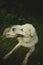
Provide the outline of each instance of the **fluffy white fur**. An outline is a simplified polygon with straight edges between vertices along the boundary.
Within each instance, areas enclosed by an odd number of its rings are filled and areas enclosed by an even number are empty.
[[[35,46],[38,42],[38,38],[35,28],[32,24],[26,24],[22,25],[14,25],[11,27],[5,29],[3,33],[4,36],[6,36],[6,38],[11,38],[9,37],[13,38],[17,38],[19,42],[16,46],[3,57],[3,59],[7,59],[15,50],[16,49],[21,46],[25,47],[30,48],[29,52],[27,53],[22,63],[22,65],[27,65],[27,62],[29,57],[32,53],[33,51],[34,53],[35,47]]]

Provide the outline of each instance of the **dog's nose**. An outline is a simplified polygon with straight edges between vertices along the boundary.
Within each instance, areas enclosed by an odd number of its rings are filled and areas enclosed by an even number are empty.
[[[10,28],[6,28],[3,33],[3,35],[6,35],[6,32],[7,34],[10,30]]]

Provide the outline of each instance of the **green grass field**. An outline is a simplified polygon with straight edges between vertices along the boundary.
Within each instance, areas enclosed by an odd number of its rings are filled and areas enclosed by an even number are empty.
[[[4,60],[2,59],[4,55],[12,49],[18,42],[18,40],[14,39],[9,38],[11,39],[4,38],[6,39],[3,38],[5,37],[1,37],[3,32],[5,28],[11,26],[12,25],[19,24],[30,23],[34,25],[36,29],[39,39],[39,41],[37,45],[36,44],[36,49],[32,55],[30,57],[28,61],[28,64],[26,65],[43,65],[43,22],[42,18],[41,20],[39,16],[39,18],[33,16],[31,17],[26,17],[20,16],[18,17],[11,14],[8,14],[4,16],[0,15],[0,65],[21,65],[22,62],[25,56],[26,52],[28,52],[28,49],[23,47],[21,47],[15,50],[15,52],[13,52],[13,54],[6,60]],[[25,53],[24,54],[24,52],[25,52]]]

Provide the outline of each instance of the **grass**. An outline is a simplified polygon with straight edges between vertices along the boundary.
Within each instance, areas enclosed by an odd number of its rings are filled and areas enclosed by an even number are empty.
[[[0,65],[21,65],[22,62],[26,53],[28,50],[27,48],[21,47],[19,48],[14,52],[13,53],[7,60],[3,60],[2,57],[14,47],[18,42],[18,40],[14,39],[9,38],[11,39],[5,39],[7,38],[3,39],[3,37],[1,37],[2,34],[4,29],[9,26],[16,24],[19,24],[30,23],[34,25],[36,29],[39,39],[39,41],[37,45],[36,44],[36,49],[32,55],[30,57],[28,61],[28,65],[43,65],[43,21],[38,19],[35,17],[24,17],[20,16],[18,17],[11,14],[9,14],[2,16],[1,14],[0,17],[1,15],[0,23],[0,57],[1,61],[0,59]],[[24,52],[25,52],[25,53],[24,54]]]

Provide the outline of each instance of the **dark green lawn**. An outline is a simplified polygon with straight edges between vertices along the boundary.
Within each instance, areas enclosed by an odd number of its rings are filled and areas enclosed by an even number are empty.
[[[0,14],[0,65],[21,65],[22,62],[25,56],[26,52],[28,52],[28,49],[23,47],[21,47],[15,50],[15,52],[13,52],[13,53],[7,60],[3,60],[2,57],[14,47],[18,42],[18,40],[14,39],[10,39],[12,38],[8,39],[5,38],[4,40],[4,37],[1,37],[4,29],[9,26],[16,24],[19,24],[30,23],[34,25],[36,29],[39,39],[39,41],[37,45],[36,44],[36,49],[32,55],[30,57],[28,61],[28,64],[26,65],[43,65],[43,22],[42,18],[41,21],[39,17],[37,20],[37,17],[17,17],[13,15],[9,15],[11,14],[5,16],[1,16]],[[24,54],[24,52],[25,52],[25,53]]]

